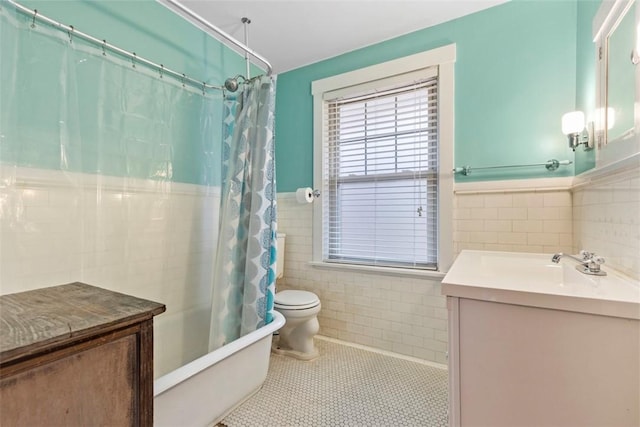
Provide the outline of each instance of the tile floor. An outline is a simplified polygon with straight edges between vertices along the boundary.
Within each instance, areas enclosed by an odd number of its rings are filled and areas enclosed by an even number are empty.
[[[447,370],[317,338],[316,343],[321,355],[315,361],[305,362],[279,355],[271,354],[269,373],[262,389],[224,419],[220,425],[231,427],[263,427],[370,426],[447,426]]]

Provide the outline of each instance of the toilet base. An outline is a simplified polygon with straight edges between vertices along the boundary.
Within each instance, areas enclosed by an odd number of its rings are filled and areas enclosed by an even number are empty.
[[[306,361],[310,361],[315,359],[319,356],[319,352],[315,346],[313,351],[309,353],[306,353],[294,350],[280,348],[278,345],[279,337],[275,337],[272,343],[272,352],[275,354],[281,355],[294,358],[300,360]]]

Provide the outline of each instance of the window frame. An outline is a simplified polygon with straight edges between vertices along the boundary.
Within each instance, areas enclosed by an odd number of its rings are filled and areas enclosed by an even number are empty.
[[[454,65],[456,57],[456,44],[451,44],[435,49],[318,80],[312,82],[313,109],[314,161],[314,187],[319,189],[323,186],[325,129],[323,125],[325,96],[327,93],[347,95],[373,89],[378,85],[380,80],[385,80],[385,84],[401,84],[409,80],[408,74],[428,72],[436,66],[438,70],[438,127],[439,139],[438,196],[438,271],[402,267],[398,268],[367,265],[354,265],[324,261],[323,256],[326,222],[323,216],[323,204],[316,202],[313,207],[312,265],[321,267],[360,270],[367,270],[395,274],[441,275],[448,270],[453,260],[453,235],[452,231],[453,195],[454,96]]]

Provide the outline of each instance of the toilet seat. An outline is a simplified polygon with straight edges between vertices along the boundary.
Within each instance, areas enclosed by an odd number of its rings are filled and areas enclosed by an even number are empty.
[[[297,290],[285,290],[276,293],[274,302],[275,308],[279,308],[289,310],[304,310],[316,307],[320,304],[320,301],[316,294],[307,291]]]

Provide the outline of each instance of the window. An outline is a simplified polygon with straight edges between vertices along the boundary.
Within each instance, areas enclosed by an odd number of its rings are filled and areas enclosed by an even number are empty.
[[[437,76],[408,84],[368,94],[326,100],[325,157],[327,161],[324,187],[327,191],[325,214],[328,218],[327,242],[325,260],[380,265],[437,268]]]
[[[403,268],[445,271],[450,264],[451,242],[452,143],[453,63],[455,47],[451,46],[314,82],[313,87],[315,110],[315,186],[322,190],[321,202],[314,207],[314,260],[330,264]],[[446,66],[434,59],[448,59]]]

